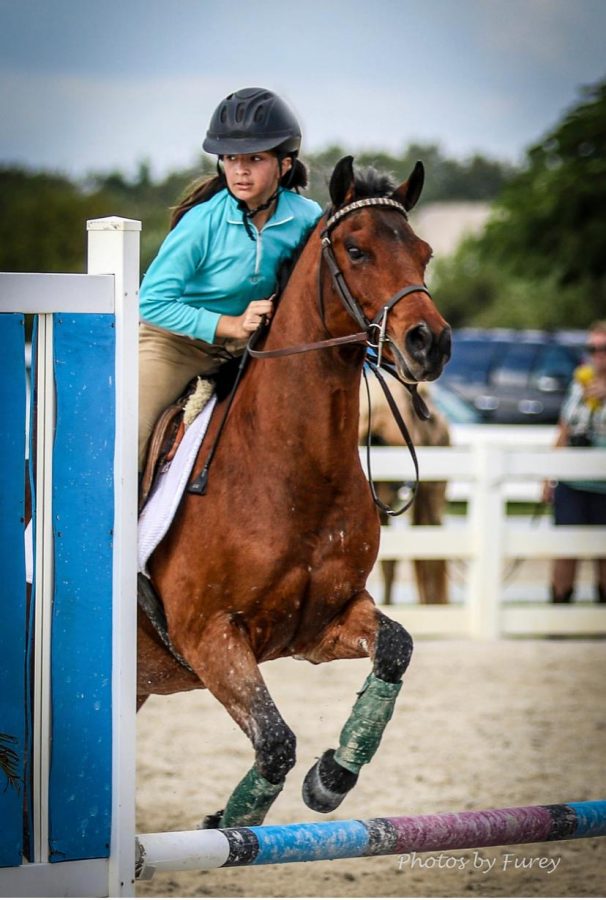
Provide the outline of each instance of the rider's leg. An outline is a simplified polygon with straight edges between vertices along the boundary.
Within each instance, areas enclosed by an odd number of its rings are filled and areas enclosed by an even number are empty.
[[[222,360],[205,352],[203,343],[195,340],[141,323],[139,335],[139,471],[143,470],[148,442],[156,422],[161,413],[183,393],[188,383],[197,375],[216,373]]]

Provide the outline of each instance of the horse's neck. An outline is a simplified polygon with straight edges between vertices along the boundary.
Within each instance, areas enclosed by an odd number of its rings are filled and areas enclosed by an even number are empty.
[[[361,374],[361,350],[358,346],[342,349],[320,349],[274,359],[254,361],[243,388],[246,392],[241,406],[254,408],[255,427],[263,440],[278,434],[282,437],[293,436],[298,447],[302,444],[298,436],[305,435],[305,451],[330,467],[350,465],[353,457],[357,458],[357,442],[359,411],[359,385]],[[317,272],[319,249],[308,246],[304,251],[284,291],[263,349],[270,350],[288,348],[322,340],[328,337],[320,316],[317,299]],[[357,329],[352,319],[352,332]]]

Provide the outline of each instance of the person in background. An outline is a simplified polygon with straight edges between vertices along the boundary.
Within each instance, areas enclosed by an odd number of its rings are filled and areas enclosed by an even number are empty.
[[[586,447],[606,447],[606,320],[593,323],[589,328],[586,349],[587,363],[577,368],[562,407],[555,446]],[[605,464],[605,480],[576,480],[572,482],[545,482],[542,496],[545,502],[553,502],[555,525],[606,525],[606,468]],[[551,580],[551,598],[553,603],[569,603],[573,599],[578,560],[566,558],[553,560]],[[606,603],[606,556],[596,560],[596,601]]]
[[[322,214],[321,206],[298,192],[307,185],[307,171],[298,157],[301,140],[301,128],[287,104],[272,91],[248,87],[223,99],[212,116],[202,148],[217,156],[217,176],[194,184],[172,214],[171,229],[142,281],[140,296],[139,470],[143,469],[148,441],[159,414],[179,397],[194,376],[215,374],[223,363],[242,354],[250,336],[273,312],[272,294],[276,291],[278,270],[305,239]]]

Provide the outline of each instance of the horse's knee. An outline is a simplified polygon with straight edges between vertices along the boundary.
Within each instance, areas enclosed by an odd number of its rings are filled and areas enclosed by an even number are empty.
[[[409,664],[413,650],[413,641],[411,636],[403,626],[386,616],[380,614],[375,649],[373,670],[376,677],[388,683],[396,683],[400,681]]]
[[[255,744],[255,764],[259,772],[272,784],[281,784],[290,770],[294,767],[296,760],[296,737],[290,728],[282,721],[269,721],[263,733]]]

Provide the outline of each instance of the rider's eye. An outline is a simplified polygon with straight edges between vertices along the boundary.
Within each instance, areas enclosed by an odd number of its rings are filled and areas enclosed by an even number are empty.
[[[364,253],[357,247],[352,245],[346,248],[349,255],[352,260],[356,261],[360,260],[364,257]]]

